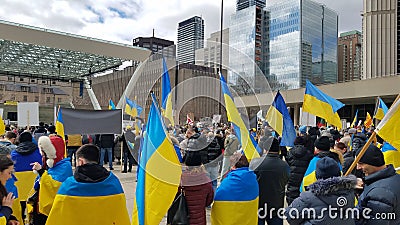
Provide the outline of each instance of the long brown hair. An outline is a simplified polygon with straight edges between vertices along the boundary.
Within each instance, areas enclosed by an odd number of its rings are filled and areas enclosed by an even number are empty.
[[[7,169],[14,164],[12,160],[5,155],[0,155],[0,172],[2,172]],[[4,185],[0,183],[0,199],[3,199],[3,197],[7,196],[7,191]]]

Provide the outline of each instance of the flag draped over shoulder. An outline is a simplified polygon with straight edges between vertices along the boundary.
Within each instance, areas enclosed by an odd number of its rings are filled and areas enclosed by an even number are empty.
[[[85,183],[77,182],[74,177],[70,177],[63,182],[55,198],[52,209],[46,223],[48,225],[62,225],[79,224],[92,225],[105,224],[128,225],[130,224],[129,215],[126,206],[126,199],[121,185],[117,177],[112,172],[104,181],[94,183]]]
[[[40,199],[39,204],[39,212],[43,214],[48,216],[52,207],[56,194],[62,183],[64,181],[69,177],[73,175],[70,160],[69,158],[66,158],[58,162],[57,162],[55,166],[51,168],[44,172],[40,178],[40,182],[39,195]]]
[[[111,110],[115,110],[116,108],[116,107],[113,101],[112,100],[111,98],[109,101],[109,104],[108,109]]]
[[[164,117],[168,118],[172,126],[174,126],[174,123],[172,111],[172,100],[171,87],[169,75],[168,70],[165,59],[163,57],[163,72],[161,80],[162,84],[162,91],[161,100],[162,104],[161,107],[163,111]]]
[[[378,125],[376,129],[377,134],[383,139],[397,149],[400,149],[400,100],[399,100],[395,102],[387,112],[387,113]]]
[[[159,224],[167,212],[175,197],[179,186],[182,171],[181,166],[173,145],[166,132],[161,115],[156,105],[156,101],[154,95],[152,95],[152,102],[144,135],[140,159],[139,162],[137,183],[136,190],[136,196],[133,209],[132,224],[137,225],[148,225]]]
[[[381,120],[382,120],[386,113],[387,113],[388,109],[388,108],[381,98],[379,97],[378,97],[377,101],[376,110],[375,108],[374,118]]]
[[[384,156],[384,160],[386,164],[387,165],[391,164],[396,168],[400,167],[400,152],[395,148],[391,145],[388,143],[386,142],[382,145],[381,150],[382,151]],[[400,173],[400,171],[397,171],[397,173]]]
[[[338,115],[337,111],[345,105],[337,100],[327,95],[321,91],[308,80],[306,82],[306,86],[303,104],[303,111],[320,117],[325,119],[329,123],[335,126],[341,130],[342,126],[339,115]]]
[[[366,118],[364,122],[364,126],[367,128],[369,128],[373,125],[373,121],[372,118],[368,112],[367,113]]]
[[[282,96],[279,91],[278,91],[272,104],[267,112],[266,119],[271,127],[282,137],[281,139],[280,146],[287,146],[294,147],[294,141],[296,137],[296,133],[294,129],[294,125],[292,121],[286,105],[284,100]]]
[[[220,80],[226,108],[228,120],[232,123],[236,134],[240,142],[245,155],[248,160],[259,157],[258,148],[254,140],[251,136],[234,103],[233,99],[226,82],[224,78],[220,72]]]
[[[355,127],[358,119],[358,108],[356,112],[353,120],[350,127]]]
[[[256,225],[258,220],[258,209],[259,189],[256,176],[248,167],[242,167],[228,173],[227,177],[221,182],[221,184],[216,191],[211,213],[211,224],[216,225],[234,225],[238,224],[245,225]]]

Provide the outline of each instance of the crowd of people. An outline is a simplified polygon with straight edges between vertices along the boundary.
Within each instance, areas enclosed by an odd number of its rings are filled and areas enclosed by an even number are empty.
[[[171,141],[182,164],[182,173],[181,182],[177,195],[184,191],[189,213],[189,225],[206,225],[206,210],[211,209],[211,224],[258,224],[281,225],[285,219],[290,224],[400,224],[400,190],[398,186],[400,178],[391,162],[386,162],[380,147],[389,144],[378,138],[367,149],[349,176],[344,176],[365,144],[371,132],[355,128],[346,129],[340,132],[330,127],[296,127],[297,135],[293,147],[280,146],[280,137],[268,126],[264,124],[262,128],[248,130],[259,146],[261,157],[249,161],[241,148],[240,138],[232,127],[226,125],[169,127],[168,130]],[[85,221],[77,224],[130,224],[126,206],[124,192],[118,179],[113,172],[116,159],[123,164],[122,174],[134,171],[133,166],[138,164],[142,134],[128,125],[122,134],[83,135],[79,134],[67,135],[63,138],[57,135],[54,126],[41,123],[39,127],[30,129],[19,129],[8,127],[6,132],[0,139],[0,196],[2,200],[0,211],[0,224],[18,225],[27,222],[34,225],[49,224],[73,224],[85,217]],[[333,208],[342,214],[333,217],[329,210]],[[66,220],[60,223],[58,218],[65,216]],[[342,213],[356,210],[350,215]],[[366,209],[370,210],[367,214],[363,213]],[[107,207],[97,207],[103,204]]]

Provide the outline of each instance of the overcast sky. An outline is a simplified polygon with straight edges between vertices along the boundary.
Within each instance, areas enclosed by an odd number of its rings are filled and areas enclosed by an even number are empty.
[[[140,36],[151,36],[153,27],[155,31],[155,36],[166,39],[176,41],[178,23],[195,15],[202,16],[205,21],[205,38],[208,38],[210,33],[217,31],[220,27],[220,11],[221,1],[211,0],[63,0],[36,0],[32,1],[22,0],[0,0],[0,19],[13,22],[92,37],[128,44],[132,43],[132,38]],[[315,0],[336,11],[339,15],[339,33],[356,29],[361,31],[361,22],[362,0]],[[236,0],[224,0],[224,28],[228,25],[230,15],[234,12]]]

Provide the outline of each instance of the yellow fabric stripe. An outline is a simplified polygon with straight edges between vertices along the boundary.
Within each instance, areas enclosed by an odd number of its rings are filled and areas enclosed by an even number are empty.
[[[52,178],[49,174],[48,174],[46,170],[41,177],[40,183],[39,196],[40,199],[39,204],[39,212],[48,216],[52,207],[54,199],[58,190],[62,183],[53,179]]]
[[[281,113],[273,106],[271,105],[267,113],[266,118],[266,119],[271,127],[280,135],[282,135],[283,131],[283,117]]]
[[[46,225],[67,225],[76,224],[93,225],[104,224],[125,225],[129,225],[130,221],[126,206],[126,199],[124,193],[120,194],[107,196],[96,196],[86,197],[76,196],[56,195],[54,202],[53,207],[47,220]]]
[[[380,122],[384,122],[384,124],[379,124],[379,127],[381,127],[378,131],[379,136],[383,138],[384,140],[388,142],[394,147],[397,149],[400,149],[400,122],[399,124],[400,118],[400,107],[397,107],[397,109],[393,109],[394,113],[390,114],[392,115],[387,114],[386,116],[391,116],[385,121]],[[392,109],[388,110],[391,111]]]
[[[343,128],[341,123],[340,118],[337,112],[334,113],[331,105],[325,102],[318,100],[316,97],[306,94],[304,95],[303,110],[303,111],[320,117],[324,119],[329,123],[335,126],[339,129]]]
[[[241,136],[241,145],[246,157],[249,161],[253,159],[253,158],[257,158],[260,157],[253,144],[250,139],[249,135],[250,135],[232,99],[229,95],[225,94],[224,93],[225,105],[226,109],[228,118],[228,121],[230,121],[234,123],[240,128],[241,132],[241,134],[235,134]]]
[[[166,138],[152,156],[147,163],[145,179],[145,209],[144,207],[145,214],[144,218],[145,224],[159,224],[167,212],[174,199],[179,187],[182,170],[181,165],[173,147],[167,138]],[[133,217],[132,224],[138,224],[138,215],[136,201],[133,210]]]
[[[245,225],[256,225],[258,222],[258,197],[251,201],[246,201],[242,202],[236,201],[235,202],[229,201],[215,201],[212,207],[211,214],[211,224],[216,225],[238,225],[236,224]]]
[[[1,218],[0,216],[0,225],[7,225],[7,221],[5,217],[6,216],[2,216]]]
[[[22,210],[20,202],[20,199],[19,198],[15,198],[12,207],[13,214],[12,212],[12,216],[13,215],[17,218],[18,222],[19,220],[21,225],[22,224],[21,221],[23,221],[22,218]]]
[[[305,187],[306,187],[310,185],[316,181],[317,179],[316,180],[315,169],[314,171],[309,174],[310,175],[304,176],[303,181],[302,191],[305,191]]]
[[[393,168],[397,168],[400,167],[400,152],[398,151],[387,151],[383,153],[386,166],[387,165],[391,164],[395,167]],[[400,174],[400,171],[397,171],[398,174]]]
[[[37,175],[31,171],[22,171],[20,172],[15,172],[15,177],[16,175],[17,181],[16,180],[15,185],[17,188],[20,201],[26,201],[28,197],[32,194],[32,191],[35,179],[36,179]]]
[[[385,114],[382,108],[378,108],[375,116],[376,119],[382,120]]]
[[[170,122],[173,127],[174,125],[173,115],[172,106],[172,97],[171,92],[170,92],[167,99],[166,105],[166,109],[164,111],[164,116],[169,119]]]

